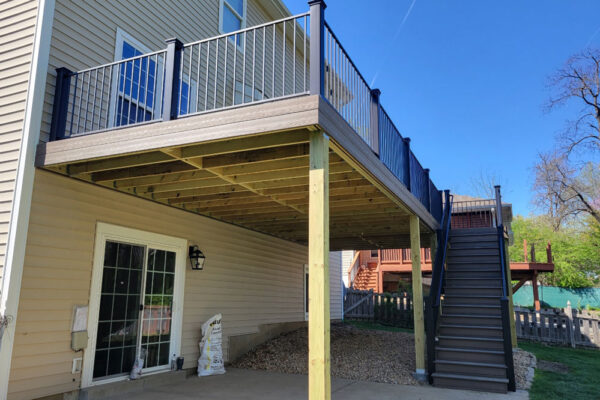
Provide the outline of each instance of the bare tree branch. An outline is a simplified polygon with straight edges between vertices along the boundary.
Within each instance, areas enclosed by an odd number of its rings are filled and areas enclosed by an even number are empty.
[[[561,137],[565,151],[570,153],[581,146],[592,144],[592,148],[597,151],[600,149],[600,50],[596,49],[583,52],[568,59],[564,67],[549,79],[549,86],[553,92],[546,105],[547,111],[571,102],[582,104],[581,114],[569,126]]]

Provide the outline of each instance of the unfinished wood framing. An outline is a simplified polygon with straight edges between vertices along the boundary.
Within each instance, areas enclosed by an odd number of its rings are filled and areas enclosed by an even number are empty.
[[[310,164],[308,244],[309,258],[309,300],[308,337],[309,341],[308,368],[309,375],[308,396],[309,400],[327,400],[331,398],[330,353],[329,254],[329,151],[328,140],[322,132],[312,132],[310,139]]]
[[[414,332],[416,360],[416,375],[423,378],[425,374],[425,337],[424,322],[423,299],[420,251],[421,247],[419,218],[414,215],[410,215],[410,222],[411,255],[412,267],[412,278],[413,298],[414,320]]]
[[[310,137],[317,131],[313,126],[257,135],[237,137],[180,146],[170,146],[139,153],[61,163],[45,166],[49,170],[126,193],[303,244],[308,244],[309,206],[309,183]],[[410,246],[408,223],[410,210],[383,185],[375,180],[346,152],[329,140],[328,157],[328,168],[331,245],[332,250],[350,249],[405,248]],[[432,231],[421,221],[425,236]]]

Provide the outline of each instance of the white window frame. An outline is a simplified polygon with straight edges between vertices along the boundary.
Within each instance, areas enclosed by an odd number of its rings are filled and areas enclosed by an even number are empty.
[[[125,41],[144,54],[150,53],[151,52],[150,48],[137,39],[132,35],[128,33],[119,27],[117,27],[115,43],[114,62],[123,60],[123,45]],[[111,85],[111,94],[108,127],[111,128],[122,125],[115,124],[115,117],[117,112],[116,107],[119,94],[118,91],[118,87],[119,73],[113,73]],[[155,75],[156,87],[156,92],[154,95],[154,102],[153,106],[155,115],[162,113],[162,99],[157,94],[162,92],[163,79]],[[157,64],[156,71],[162,73],[163,67],[163,63],[161,58],[157,58]],[[141,106],[148,111],[151,111],[151,108],[145,105]],[[131,103],[133,99],[126,99]],[[140,106],[136,101],[136,106]]]
[[[120,376],[93,381],[93,373],[100,305],[101,289],[104,265],[105,244],[107,240],[122,242],[175,252],[176,256],[172,318],[170,354],[181,355],[182,325],[184,297],[185,275],[187,264],[187,256],[188,240],[110,224],[98,222],[96,229],[95,244],[93,260],[92,278],[90,292],[88,318],[88,344],[84,352],[81,388],[119,381],[127,380],[129,376]],[[145,369],[144,372],[159,372],[170,371],[170,365]]]
[[[240,29],[246,29],[247,11],[247,0],[243,0],[243,16],[240,16],[238,12],[229,5],[226,0],[220,0],[219,9],[219,32],[222,34],[229,33],[231,32],[225,32],[223,28],[223,23],[224,7],[226,7],[237,17],[241,20],[241,25]]]

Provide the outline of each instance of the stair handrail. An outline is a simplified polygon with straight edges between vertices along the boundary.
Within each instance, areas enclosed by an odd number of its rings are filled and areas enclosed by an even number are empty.
[[[427,343],[428,377],[430,383],[432,383],[432,375],[435,369],[435,340],[440,303],[441,294],[443,285],[446,257],[451,220],[453,197],[447,189],[444,192],[445,199],[442,220],[440,227],[437,231],[437,249],[434,262],[432,266],[432,278],[429,295],[425,303],[427,320],[426,327],[427,331],[426,336]]]
[[[500,300],[501,313],[503,332],[503,338],[505,362],[507,368],[508,390],[512,391],[516,391],[516,385],[514,371],[514,363],[512,349],[512,342],[510,318],[514,318],[510,314],[508,294],[508,282],[507,277],[504,230],[502,216],[502,208],[500,186],[496,184],[495,188],[496,204],[496,220],[502,280],[502,296]]]

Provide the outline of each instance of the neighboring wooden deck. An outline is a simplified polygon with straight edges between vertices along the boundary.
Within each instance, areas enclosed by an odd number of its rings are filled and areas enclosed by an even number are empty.
[[[425,242],[438,224],[431,214],[383,164],[366,144],[328,102],[317,96],[304,96],[168,121],[112,130],[100,133],[40,144],[37,153],[37,166],[92,183],[300,243],[308,243],[309,132],[323,129],[329,136],[330,155],[329,160],[331,249],[409,248],[409,215],[419,216]]]

